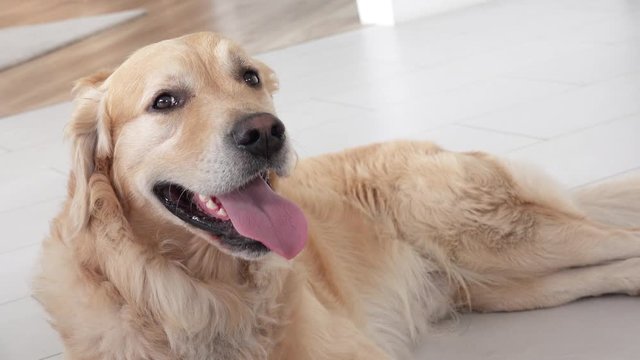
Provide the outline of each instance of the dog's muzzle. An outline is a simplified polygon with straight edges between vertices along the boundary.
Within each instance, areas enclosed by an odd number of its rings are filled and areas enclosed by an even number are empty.
[[[285,140],[285,126],[278,118],[268,113],[257,113],[248,115],[236,122],[230,134],[236,147],[258,158],[269,159],[277,156],[283,147]]]

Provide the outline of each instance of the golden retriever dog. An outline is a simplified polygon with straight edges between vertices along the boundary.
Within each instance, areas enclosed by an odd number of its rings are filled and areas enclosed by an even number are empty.
[[[76,109],[67,131],[72,144],[72,169],[67,200],[43,245],[34,291],[64,342],[66,359],[293,359],[399,359],[411,357],[412,347],[434,323],[459,311],[512,311],[556,306],[583,297],[611,293],[635,294],[640,288],[640,179],[630,179],[567,192],[538,172],[481,152],[453,153],[427,142],[402,141],[378,144],[298,161],[282,121],[277,118],[271,95],[279,88],[274,72],[228,40],[213,33],[199,33],[154,44],[137,51],[112,73],[102,73],[79,81],[75,89]]]

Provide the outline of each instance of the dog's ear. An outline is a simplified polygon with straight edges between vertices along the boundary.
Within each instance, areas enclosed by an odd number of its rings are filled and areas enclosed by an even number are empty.
[[[262,62],[254,59],[254,61],[261,75],[261,80],[268,91],[272,95],[279,90],[279,81],[275,72],[268,66]]]
[[[72,118],[66,129],[66,137],[71,141],[72,163],[71,185],[72,197],[70,210],[75,232],[82,230],[87,224],[89,217],[89,200],[88,185],[90,177],[96,170],[96,165],[99,164],[103,167],[109,161],[112,150],[110,130],[104,104],[106,88],[105,81],[111,73],[104,71],[77,81],[72,91],[74,96],[75,108]]]

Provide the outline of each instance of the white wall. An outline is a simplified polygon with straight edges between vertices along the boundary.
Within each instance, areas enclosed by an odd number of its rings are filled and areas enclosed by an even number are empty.
[[[394,25],[395,23],[393,4],[394,0],[357,0],[357,3],[360,21],[363,24],[390,25]]]
[[[486,2],[487,0],[357,0],[358,9],[361,23],[366,24],[387,25],[391,25],[421,17],[453,10],[464,7]]]

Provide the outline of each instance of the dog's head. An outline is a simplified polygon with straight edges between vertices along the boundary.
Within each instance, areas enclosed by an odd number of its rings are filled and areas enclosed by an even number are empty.
[[[272,250],[288,259],[294,256],[303,248],[306,238],[306,223],[302,212],[294,205],[271,190],[269,176],[285,176],[295,163],[295,154],[290,146],[284,124],[276,117],[271,96],[279,87],[272,69],[250,57],[234,43],[213,33],[199,33],[151,45],[136,52],[111,74],[103,73],[79,81],[75,89],[77,108],[67,132],[73,141],[73,170],[75,182],[72,205],[72,214],[81,229],[89,220],[88,182],[93,173],[105,168],[121,201],[125,201],[133,211],[145,212],[159,224],[167,223],[186,228],[217,246],[226,253],[246,258],[256,258]]]

